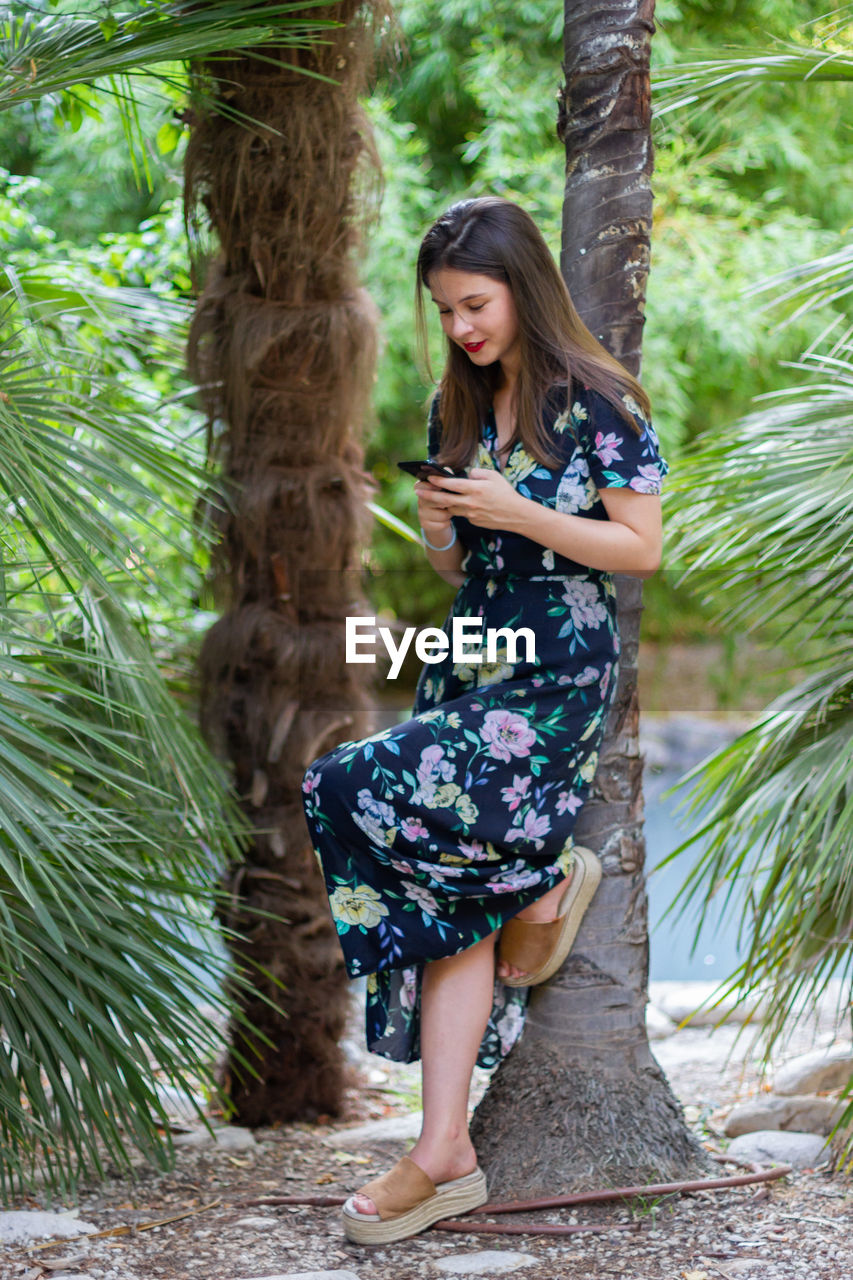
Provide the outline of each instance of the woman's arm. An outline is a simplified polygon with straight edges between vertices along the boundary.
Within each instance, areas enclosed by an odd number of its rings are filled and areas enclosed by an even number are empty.
[[[519,494],[499,472],[485,468],[473,468],[467,479],[432,478],[429,483],[444,490],[446,497],[432,500],[441,512],[464,517],[480,527],[501,529],[521,534],[565,557],[590,568],[645,577],[651,576],[660,564],[662,536],[660,498],[656,495],[640,493],[630,488],[601,488],[599,492],[609,520],[597,520],[556,511]],[[430,541],[446,541],[450,531],[442,540],[428,533]]]

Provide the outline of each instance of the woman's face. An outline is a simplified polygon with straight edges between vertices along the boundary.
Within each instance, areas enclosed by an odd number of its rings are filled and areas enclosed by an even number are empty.
[[[432,297],[438,308],[443,329],[449,340],[464,349],[473,363],[483,367],[499,361],[505,370],[517,372],[520,361],[520,343],[518,317],[512,293],[506,284],[489,276],[445,268],[432,272],[427,281]]]

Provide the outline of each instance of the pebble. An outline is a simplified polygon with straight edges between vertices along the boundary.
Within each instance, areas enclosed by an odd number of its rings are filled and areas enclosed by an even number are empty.
[[[492,1276],[502,1274],[507,1274],[520,1268],[536,1264],[538,1259],[528,1254],[506,1251],[492,1251],[446,1256],[435,1261],[433,1265],[437,1270],[454,1275],[462,1275],[466,1274]]]
[[[418,1111],[410,1114],[373,1121],[351,1128],[338,1130],[332,1135],[321,1140],[328,1145],[345,1148],[375,1142],[417,1139],[420,1133],[422,1122],[422,1112]]]
[[[762,1164],[773,1163],[789,1164],[796,1169],[813,1168],[827,1158],[829,1152],[823,1135],[773,1130],[764,1130],[741,1135],[734,1139],[729,1146],[727,1154],[737,1158]]]
[[[278,1273],[257,1277],[245,1277],[241,1280],[361,1280],[354,1272],[347,1270],[302,1271],[297,1273]]]
[[[845,1087],[853,1075],[853,1045],[849,1042],[840,1042],[826,1049],[815,1050],[791,1059],[775,1072],[773,1084],[774,1092],[781,1095],[793,1095]]]
[[[76,1216],[76,1210],[69,1213],[52,1213],[45,1211],[9,1211],[0,1213],[0,1242],[7,1244],[25,1244],[31,1241],[52,1238],[71,1238],[98,1230],[94,1225],[80,1221]]]
[[[173,1139],[174,1146],[199,1150],[214,1147],[219,1150],[228,1151],[241,1151],[257,1147],[256,1139],[250,1130],[234,1126],[222,1126],[211,1131],[201,1127],[190,1132],[176,1135]]]
[[[269,1229],[270,1227],[278,1225],[279,1220],[275,1217],[271,1216],[259,1216],[248,1216],[235,1221],[230,1224],[231,1228],[250,1229]]]

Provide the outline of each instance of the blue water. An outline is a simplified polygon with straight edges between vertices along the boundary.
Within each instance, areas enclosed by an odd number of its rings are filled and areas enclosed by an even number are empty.
[[[735,736],[733,730],[708,722],[686,720],[652,723],[643,747],[646,758],[643,783],[645,807],[646,864],[650,939],[650,980],[725,980],[738,966],[737,928],[741,901],[735,896],[727,909],[721,904],[712,910],[697,938],[698,911],[692,906],[680,917],[667,912],[688,873],[701,855],[704,844],[700,842],[663,868],[659,864],[702,823],[698,815],[689,820],[675,812],[687,788],[671,796],[665,794],[691,766]]]

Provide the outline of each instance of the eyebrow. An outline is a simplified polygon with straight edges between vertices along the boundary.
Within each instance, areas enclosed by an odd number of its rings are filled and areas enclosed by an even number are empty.
[[[485,290],[471,295],[467,295],[463,298],[459,302],[467,302],[477,298],[485,296]],[[437,305],[448,305],[442,302],[431,295],[433,302]]]

